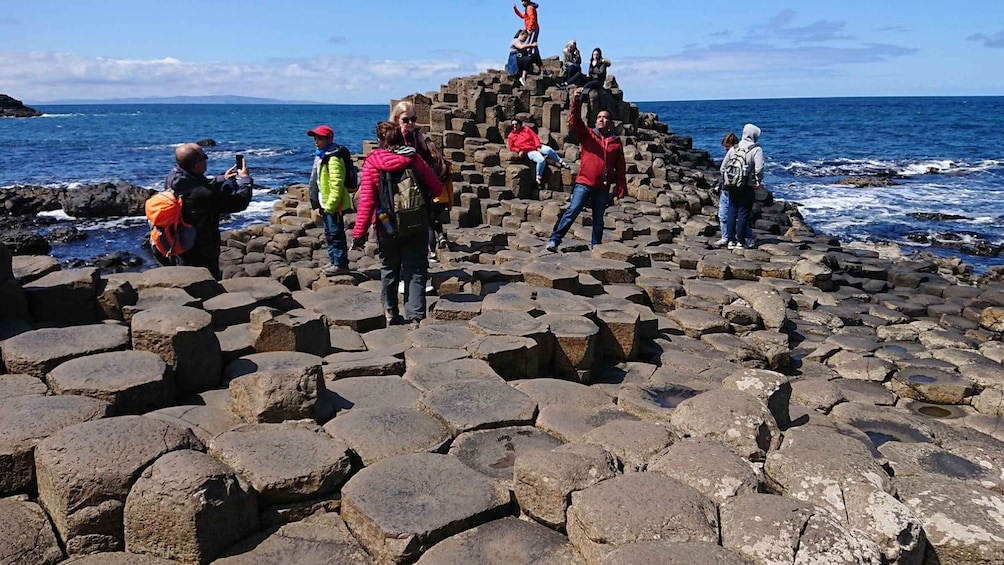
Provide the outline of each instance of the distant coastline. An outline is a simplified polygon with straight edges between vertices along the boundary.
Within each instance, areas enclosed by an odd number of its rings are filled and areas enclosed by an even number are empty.
[[[65,99],[46,101],[31,101],[30,103],[36,105],[115,105],[138,104],[209,104],[228,105],[251,104],[263,105],[267,104],[274,105],[327,105],[326,103],[313,101],[285,100],[269,98],[228,95],[210,95],[206,96],[180,96],[158,97],[138,97],[107,99]]]

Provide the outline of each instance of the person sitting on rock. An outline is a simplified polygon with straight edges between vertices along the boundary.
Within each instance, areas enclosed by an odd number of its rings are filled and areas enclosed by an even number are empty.
[[[579,86],[583,86],[586,81],[585,77],[581,72],[581,54],[574,39],[566,44],[562,56],[565,73],[563,80],[557,84],[558,87],[564,88],[570,85]]]
[[[206,267],[217,280],[222,279],[219,263],[221,244],[221,238],[219,230],[220,218],[224,214],[246,210],[251,200],[253,182],[245,162],[244,167],[238,170],[236,165],[232,166],[223,174],[212,179],[205,177],[208,157],[202,147],[195,143],[187,143],[175,148],[176,165],[169,173],[165,182],[165,190],[173,190],[174,194],[182,199],[182,216],[185,222],[194,227],[196,232],[194,245],[187,251],[176,257],[168,258],[155,253],[158,262],[164,265],[178,265]]]
[[[542,144],[537,134],[530,127],[525,127],[522,120],[515,117],[511,122],[511,130],[507,137],[507,145],[510,151],[514,152],[519,157],[525,156],[536,164],[536,182],[539,189],[542,183],[543,173],[546,166],[546,158],[549,157],[557,163],[559,167],[566,169],[570,168],[561,158],[553,148]]]
[[[612,64],[609,59],[604,58],[600,48],[596,47],[592,52],[587,74],[583,86],[581,96],[584,100],[588,100],[589,93],[593,90],[596,90],[599,96],[600,105],[596,111],[605,109],[612,112],[614,108],[612,97],[606,88],[607,70]],[[577,83],[580,79],[574,76],[569,81],[571,84],[574,80]]]
[[[595,129],[589,129],[581,117],[581,87],[573,93],[569,121],[572,131],[580,142],[581,156],[580,165],[570,203],[550,237],[545,249],[555,252],[573,223],[588,201],[592,208],[592,231],[590,248],[602,242],[604,224],[603,215],[611,200],[610,189],[615,186],[617,198],[623,198],[626,192],[626,163],[622,143],[612,129],[613,122],[609,111],[603,110],[597,114]]]
[[[515,35],[510,45],[510,58],[514,57],[516,62],[516,72],[519,76],[519,82],[521,86],[525,86],[527,74],[532,67],[532,49],[536,48],[537,44],[529,41],[529,35],[527,31],[523,30],[519,30]]]

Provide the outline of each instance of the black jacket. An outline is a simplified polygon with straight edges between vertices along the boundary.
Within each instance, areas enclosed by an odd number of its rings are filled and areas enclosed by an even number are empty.
[[[227,180],[222,176],[211,179],[202,175],[192,174],[175,165],[165,181],[165,189],[172,189],[174,193],[182,198],[182,214],[184,221],[196,228],[196,240],[193,248],[182,254],[181,258],[184,265],[207,267],[216,278],[220,278],[219,261],[221,239],[219,231],[220,217],[224,214],[242,211],[249,205],[252,194],[252,179],[248,177],[238,177],[232,180]]]

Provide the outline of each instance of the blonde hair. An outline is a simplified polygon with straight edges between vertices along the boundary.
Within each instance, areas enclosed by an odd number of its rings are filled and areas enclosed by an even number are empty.
[[[398,124],[401,115],[414,109],[414,104],[407,100],[402,100],[395,105],[390,114],[389,121],[393,123]]]

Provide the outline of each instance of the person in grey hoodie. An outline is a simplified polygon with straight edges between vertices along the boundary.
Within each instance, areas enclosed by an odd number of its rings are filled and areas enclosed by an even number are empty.
[[[729,207],[724,237],[728,242],[728,249],[741,249],[754,247],[756,242],[749,224],[752,208],[755,201],[755,190],[761,188],[764,172],[764,154],[762,148],[757,143],[762,130],[753,124],[748,123],[743,127],[742,136],[739,144],[730,148],[722,163],[721,172],[724,173],[725,165],[736,150],[745,151],[745,158],[748,169],[748,173],[743,185],[732,189],[729,195]],[[747,237],[740,237],[736,234],[741,234]]]

